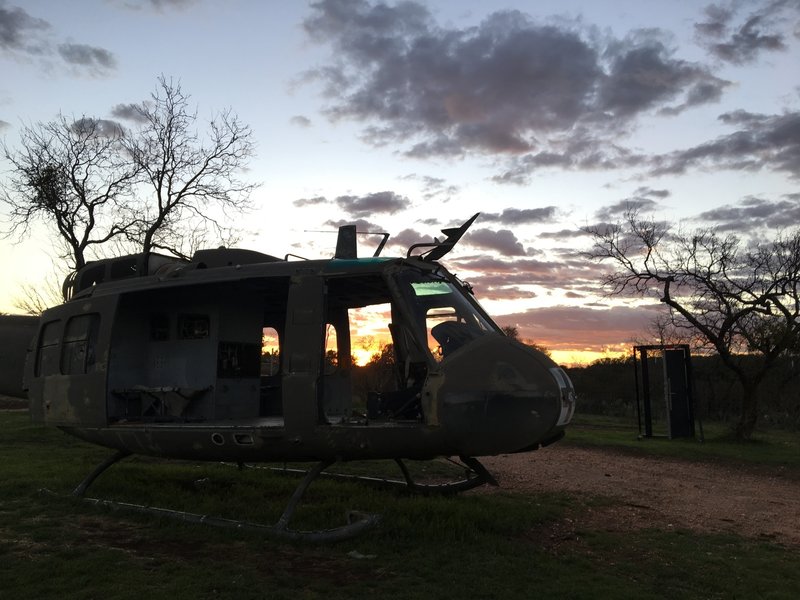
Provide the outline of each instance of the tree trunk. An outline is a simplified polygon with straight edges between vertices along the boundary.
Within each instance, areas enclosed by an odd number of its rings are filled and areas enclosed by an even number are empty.
[[[743,392],[740,417],[733,431],[736,439],[740,441],[746,441],[750,439],[755,429],[757,423],[758,413],[758,401],[760,381],[741,381]]]

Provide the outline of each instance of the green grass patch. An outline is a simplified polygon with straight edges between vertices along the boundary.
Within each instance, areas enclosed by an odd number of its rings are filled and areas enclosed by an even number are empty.
[[[624,419],[592,415],[579,415],[569,427],[563,443],[571,445],[609,449],[644,455],[661,456],[687,460],[724,462],[728,464],[758,466],[783,469],[790,476],[800,477],[800,433],[780,430],[758,431],[750,441],[742,442],[732,439],[727,425],[716,423],[703,424],[704,440],[682,438],[670,439],[663,437],[640,438],[637,424]]]
[[[381,526],[356,539],[326,546],[289,543],[252,532],[211,528],[94,506],[68,497],[68,492],[110,451],[85,444],[58,431],[31,426],[25,414],[0,412],[0,598],[155,599],[207,598],[336,599],[364,597],[395,598],[646,598],[791,598],[800,597],[796,565],[800,563],[800,548],[729,536],[700,535],[683,531],[601,531],[580,524],[590,507],[585,500],[564,495],[473,492],[453,497],[425,497],[377,489],[351,482],[320,480],[311,486],[292,525],[298,528],[327,527],[342,523],[345,510],[356,509],[382,514]],[[271,524],[278,518],[299,479],[263,470],[133,457],[114,466],[90,487],[89,494]],[[442,475],[447,467],[416,465],[421,474]],[[375,464],[376,470],[389,470],[392,464]],[[58,495],[40,492],[46,487]]]

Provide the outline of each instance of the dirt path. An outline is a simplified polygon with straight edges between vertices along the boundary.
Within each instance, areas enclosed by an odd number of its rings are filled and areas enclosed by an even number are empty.
[[[779,469],[740,469],[712,464],[695,463],[664,458],[641,457],[600,450],[579,448],[556,444],[529,454],[507,455],[482,459],[486,467],[496,475],[502,487],[509,489],[551,492],[567,492],[620,499],[609,506],[593,507],[579,517],[594,528],[613,530],[627,530],[654,526],[684,528],[708,532],[728,532],[800,545],[800,481],[782,475]]]

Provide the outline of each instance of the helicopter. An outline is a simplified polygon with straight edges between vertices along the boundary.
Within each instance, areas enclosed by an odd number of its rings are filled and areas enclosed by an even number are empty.
[[[386,233],[372,256],[359,258],[356,226],[341,226],[333,259],[306,260],[289,254],[282,258],[250,250],[224,247],[197,251],[190,260],[152,253],[92,261],[64,281],[65,303],[42,312],[26,358],[24,380],[32,420],[116,451],[80,483],[72,494],[101,505],[116,503],[84,496],[92,482],[110,466],[130,455],[254,465],[279,462],[316,463],[306,473],[276,525],[268,526],[137,505],[126,507],[211,524],[261,529],[292,539],[337,540],[355,535],[378,523],[378,515],[351,512],[345,525],[316,532],[290,530],[288,523],[308,486],[336,462],[389,459],[398,463],[404,479],[385,481],[417,491],[451,493],[497,482],[476,457],[530,451],[561,439],[575,409],[575,391],[566,373],[545,354],[506,335],[478,303],[471,288],[439,263],[478,217],[479,212],[458,227],[442,229],[445,239],[411,245],[404,257],[383,257]],[[369,387],[354,384],[353,332],[367,318],[390,341],[392,376]],[[464,479],[440,484],[421,484],[414,481],[403,461],[432,459],[458,456],[467,474]]]

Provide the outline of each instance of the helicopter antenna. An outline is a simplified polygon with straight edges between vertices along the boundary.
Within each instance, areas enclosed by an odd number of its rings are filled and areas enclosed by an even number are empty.
[[[375,233],[370,233],[370,235],[381,235],[382,238],[373,255],[373,257],[378,257],[380,254],[389,238],[390,234],[385,232]]]
[[[388,241],[390,234],[385,232],[367,232],[357,231],[355,225],[344,225],[339,227],[337,240],[337,244],[334,258],[341,259],[357,259],[357,235],[378,235],[382,238],[372,256],[378,257]],[[305,230],[306,232],[315,233],[332,233],[331,231]]]
[[[418,255],[422,260],[429,261],[434,261],[440,259],[450,251],[461,238],[478,216],[481,213],[477,213],[459,227],[441,229],[442,233],[447,236],[445,240],[440,242],[436,237],[434,242],[420,243],[412,245],[407,252],[407,258],[411,257],[414,250],[418,248],[432,248]]]

